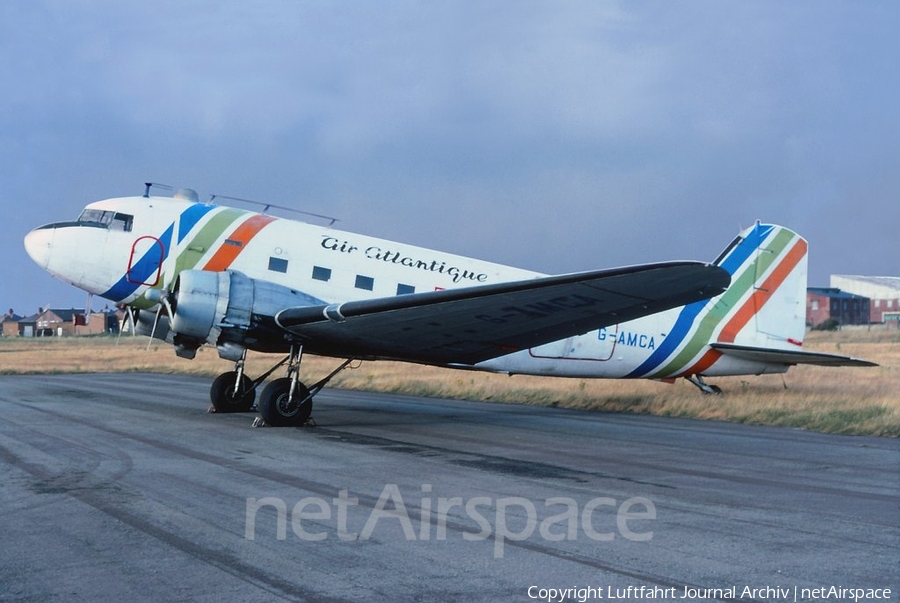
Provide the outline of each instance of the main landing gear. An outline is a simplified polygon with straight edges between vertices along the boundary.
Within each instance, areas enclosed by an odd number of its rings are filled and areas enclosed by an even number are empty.
[[[715,385],[707,384],[700,375],[689,375],[685,377],[685,379],[700,389],[704,394],[711,395],[722,395],[722,389]]]
[[[261,417],[253,424],[258,425],[261,418],[263,424],[274,426],[299,426],[309,421],[312,412],[313,398],[331,379],[348,366],[354,359],[348,359],[326,377],[308,389],[299,379],[299,370],[302,354],[302,346],[293,346],[288,355],[259,378],[253,380],[244,373],[244,365],[246,358],[246,350],[235,364],[235,370],[221,374],[213,382],[210,389],[211,407],[210,412],[225,413],[252,411],[256,395],[256,388],[277,369],[287,363],[287,376],[273,380],[264,388],[256,405]]]

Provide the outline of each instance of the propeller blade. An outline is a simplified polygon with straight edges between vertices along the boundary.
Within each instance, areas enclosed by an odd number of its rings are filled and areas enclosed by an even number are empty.
[[[136,327],[135,322],[134,312],[132,307],[125,305],[124,309],[130,328],[132,336],[134,336]],[[116,341],[116,345],[118,345],[120,340],[124,325],[124,323],[119,329],[117,335]]]
[[[163,304],[158,304],[158,309],[155,316],[152,329],[150,334],[150,338],[148,342],[147,351],[149,351],[152,344],[152,341],[155,335],[156,331],[159,321],[160,315],[163,309]]]
[[[173,307],[169,300],[171,293],[162,289],[158,295],[158,306],[150,336],[150,340],[148,343],[148,350],[149,350],[156,332],[159,322],[160,316],[164,308],[166,311],[166,315],[171,319],[174,315]]]

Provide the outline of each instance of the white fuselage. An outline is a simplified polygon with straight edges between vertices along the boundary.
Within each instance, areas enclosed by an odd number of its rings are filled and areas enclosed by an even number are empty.
[[[33,259],[52,274],[77,287],[119,303],[147,309],[157,302],[147,291],[170,288],[181,270],[238,271],[250,277],[295,289],[325,304],[520,280],[539,277],[540,273],[234,208],[202,204],[174,198],[130,197],[111,199],[89,204],[79,221],[49,225],[32,231],[26,238],[26,248]],[[468,368],[511,373],[588,377],[635,377],[666,378],[694,374],[740,374],[782,371],[784,367],[714,355],[707,344],[725,334],[733,341],[765,339],[756,323],[763,313],[760,308],[747,309],[756,292],[756,284],[778,269],[786,273],[781,280],[805,280],[805,262],[784,267],[774,241],[779,232],[765,233],[775,256],[760,258],[759,248],[735,257],[731,271],[737,279],[751,270],[757,274],[734,290],[696,306],[675,309],[487,361]]]

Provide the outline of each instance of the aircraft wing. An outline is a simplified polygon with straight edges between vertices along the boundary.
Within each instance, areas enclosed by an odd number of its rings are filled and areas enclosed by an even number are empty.
[[[729,273],[715,266],[696,262],[668,262],[519,281],[309,307],[288,308],[277,314],[276,321],[279,326],[299,338],[309,352],[342,357],[390,359],[437,364],[472,364],[686,304],[710,298],[721,293],[730,283]]]
[[[744,359],[767,363],[791,365],[805,364],[834,367],[840,366],[857,367],[873,367],[879,364],[856,358],[826,353],[795,350],[783,350],[745,346],[723,343],[711,343],[710,347],[728,355]]]

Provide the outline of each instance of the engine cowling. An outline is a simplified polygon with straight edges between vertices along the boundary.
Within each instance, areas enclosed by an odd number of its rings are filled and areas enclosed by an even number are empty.
[[[272,351],[285,346],[282,334],[274,323],[274,316],[284,308],[322,304],[322,302],[304,293],[268,281],[253,279],[237,271],[214,272],[199,270],[184,270],[179,275],[170,298],[172,313],[169,329],[174,335],[175,350],[179,356],[193,358],[198,348],[206,343],[217,346],[221,356],[232,359],[246,348]]]

